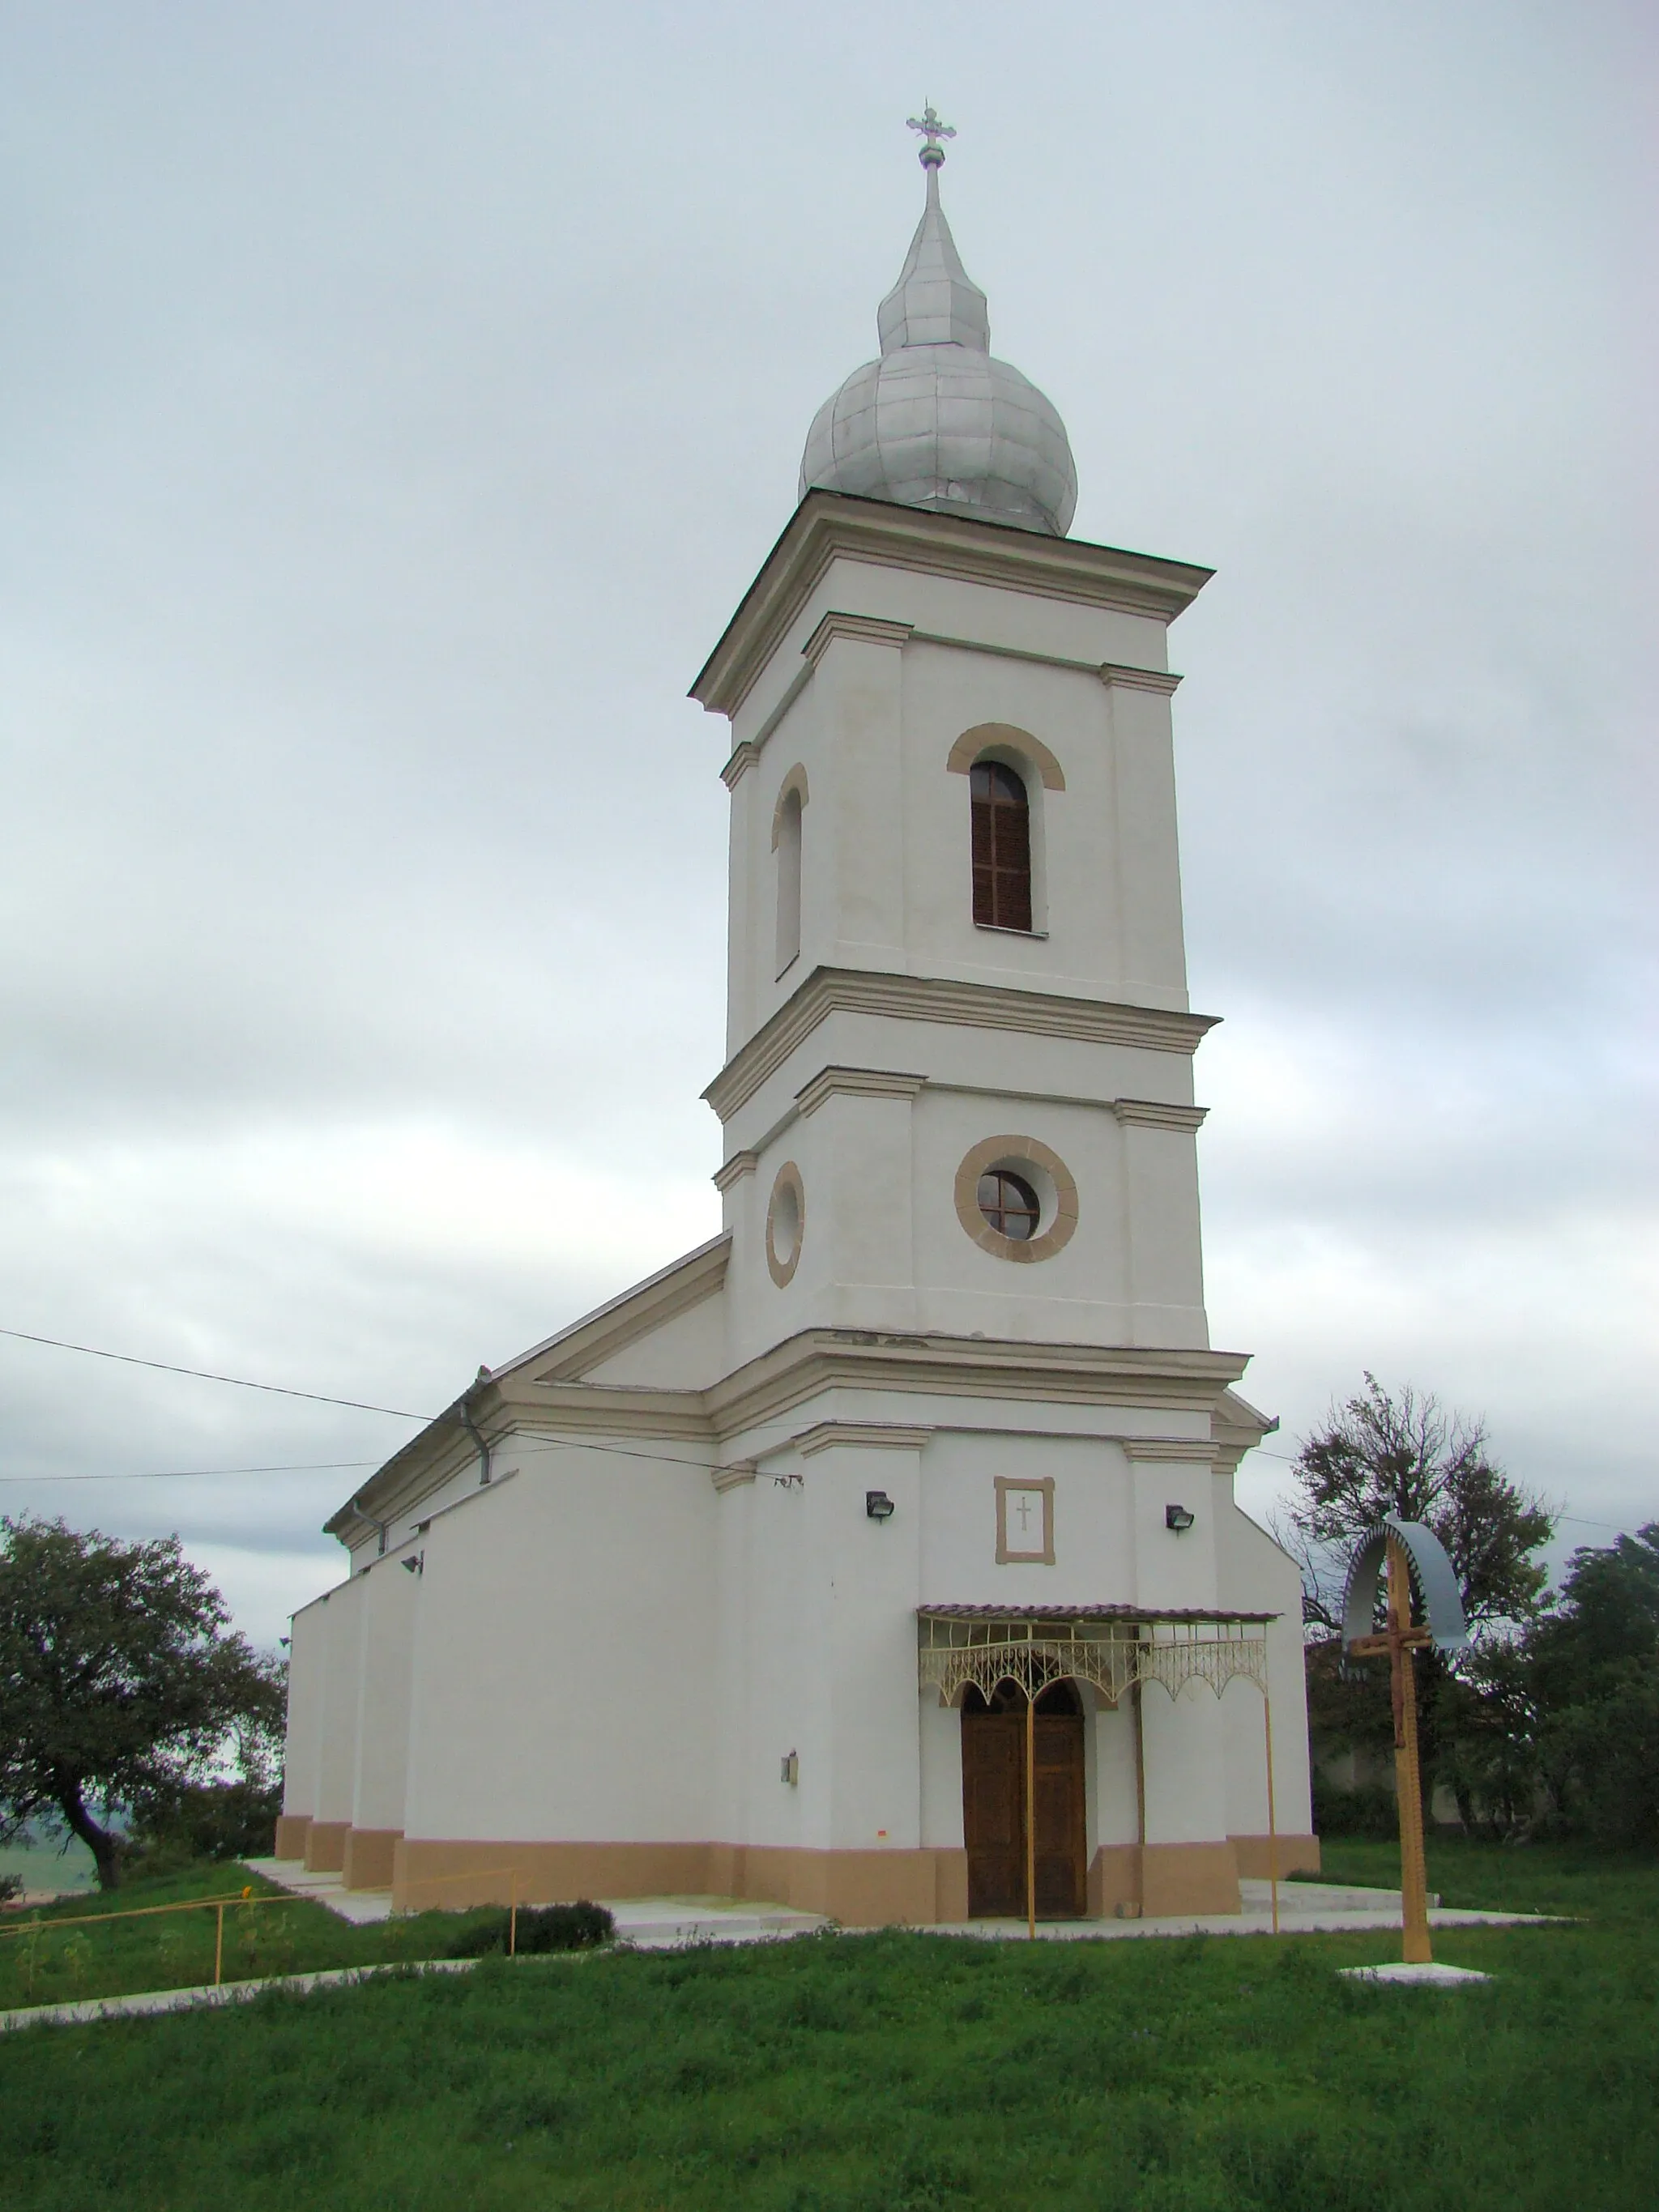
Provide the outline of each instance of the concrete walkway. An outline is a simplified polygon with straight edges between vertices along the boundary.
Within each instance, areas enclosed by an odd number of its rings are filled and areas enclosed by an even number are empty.
[[[1352,1933],[1385,1935],[1401,1927],[1401,1903],[1399,1891],[1297,1881],[1279,1883],[1279,1934]],[[1271,1935],[1271,1886],[1267,1881],[1243,1880],[1240,1885],[1243,1909],[1240,1913],[1038,1923],[1036,1933],[1040,1941],[1091,1940],[1164,1936]],[[1547,1923],[1550,1917],[1436,1907],[1428,1914],[1432,1929]],[[978,1920],[938,1926],[924,1932],[998,1940],[1024,1940],[1028,1933],[1024,1920]]]
[[[617,1940],[641,1948],[666,1948],[707,1942],[750,1942],[808,1933],[829,1924],[821,1916],[772,1905],[708,1896],[670,1896],[655,1898],[597,1900],[613,1914]],[[319,1904],[357,1925],[387,1922],[393,1913],[391,1891],[345,1891],[339,1875],[307,1872],[301,1862],[260,1858],[244,1863],[279,1887]]]
[[[600,1900],[614,1915],[617,1939],[641,1948],[669,1948],[699,1943],[741,1943],[800,1935],[830,1924],[819,1916],[783,1907],[713,1897],[662,1897]],[[1279,1883],[1279,1933],[1386,1933],[1401,1927],[1401,1896],[1395,1890],[1296,1881]],[[1039,1923],[1037,1936],[1051,1942],[1206,1935],[1248,1936],[1272,1933],[1271,1886],[1265,1879],[1241,1881],[1241,1913]],[[259,1860],[246,1863],[278,1886],[314,1900],[359,1925],[384,1922],[392,1913],[391,1891],[346,1892],[338,1875],[307,1873],[299,1861]],[[1431,1927],[1495,1926],[1541,1922],[1548,1917],[1443,1908],[1431,1898]],[[978,1920],[937,1925],[926,1932],[1006,1941],[1025,1937],[1024,1919]]]
[[[0,2011],[0,2033],[39,2024],[75,2024],[197,2008],[213,2008],[246,2001],[264,1990],[279,1988],[301,1993],[318,1988],[351,1984],[396,1969],[384,1966],[320,1971],[286,1977],[262,1978]],[[414,1970],[423,1973],[467,1971],[478,1962],[471,1960],[419,1962]]]
[[[370,1925],[382,1923],[392,1917],[392,1903],[391,1889],[347,1891],[339,1873],[307,1872],[301,1860],[258,1858],[242,1862],[252,1870],[285,1891],[319,1903],[355,1925]]]

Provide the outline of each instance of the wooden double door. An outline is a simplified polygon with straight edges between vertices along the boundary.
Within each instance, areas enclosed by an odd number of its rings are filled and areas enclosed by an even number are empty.
[[[1026,1911],[1026,1717],[1023,1692],[1006,1683],[988,1702],[970,1688],[962,1711],[964,1826],[969,1877],[969,1910],[971,1917],[1024,1917]],[[1038,1918],[1079,1918],[1086,1906],[1084,1716],[1075,1687],[1060,1681],[1040,1694],[1034,1719],[1035,1901]]]

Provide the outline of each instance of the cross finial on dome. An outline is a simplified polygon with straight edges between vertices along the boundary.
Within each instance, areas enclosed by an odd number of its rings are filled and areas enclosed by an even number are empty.
[[[941,124],[931,103],[925,104],[923,119],[908,118],[907,127],[924,137],[926,142],[919,151],[919,160],[925,168],[934,170],[944,164],[945,155],[939,140],[952,138],[957,135],[954,127]]]

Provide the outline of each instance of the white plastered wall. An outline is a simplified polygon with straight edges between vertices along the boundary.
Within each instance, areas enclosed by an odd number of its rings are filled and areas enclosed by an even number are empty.
[[[1312,1826],[1300,1577],[1296,1565],[1262,1528],[1232,1502],[1231,1478],[1216,1477],[1219,1603],[1234,1607],[1259,1607],[1279,1616],[1267,1627],[1269,1686],[1273,1709],[1275,1821],[1280,1832],[1306,1836]],[[1258,1691],[1249,1689],[1258,1711],[1249,1714],[1238,1684],[1228,1695],[1228,1832],[1258,1835],[1267,1832],[1265,1747]]]
[[[319,1598],[295,1614],[291,1626],[283,1774],[283,1812],[292,1816],[313,1816],[316,1814],[320,1769],[327,1658],[325,1601]]]
[[[352,1817],[356,1769],[361,1679],[363,1664],[367,1589],[364,1577],[358,1576],[334,1589],[322,1603],[323,1687],[314,1818],[324,1823],[349,1822]]]
[[[724,1764],[741,1770],[741,1796],[730,1810],[743,1824],[734,1840],[816,1849],[915,1849],[921,1840],[921,1793],[915,1621],[921,1522],[918,1450],[845,1444],[811,1454],[769,1453],[755,1483],[720,1500],[733,1530],[728,1560],[742,1559],[747,1632],[723,1724],[737,1749]],[[865,1504],[871,1490],[886,1491],[896,1510],[888,1522],[870,1519]],[[799,1763],[795,1786],[780,1782],[781,1760],[793,1749]],[[810,1428],[816,1407],[797,1409],[796,1422]]]
[[[423,1540],[426,1569],[416,1636],[405,1834],[423,1839],[571,1839],[613,1842],[707,1840],[714,1817],[715,1498],[707,1468],[684,1464],[690,1448],[617,1439],[624,1453],[584,1449],[526,1455],[523,1470],[434,1520]]]
[[[364,1607],[363,1659],[360,1672],[356,1763],[351,1815],[354,1827],[363,1830],[400,1830],[404,1825],[414,1631],[423,1584],[420,1574],[405,1571],[403,1559],[416,1556],[413,1546],[383,1558],[360,1582]]]
[[[1190,1682],[1174,1698],[1159,1686],[1146,1686],[1141,1692],[1146,1842],[1151,1844],[1215,1842],[1228,1835],[1224,1734],[1220,1702],[1206,1685]]]

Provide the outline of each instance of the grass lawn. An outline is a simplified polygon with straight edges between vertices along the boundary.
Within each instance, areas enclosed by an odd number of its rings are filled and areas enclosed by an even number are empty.
[[[1349,1984],[1332,1968],[1389,1954],[1377,1937],[1221,1938],[1029,1946],[890,1933],[743,1949],[487,1963],[470,1976],[399,1976],[302,1999],[276,1992],[234,2012],[22,2032],[0,2041],[0,2197],[30,2212],[223,2208],[471,2212],[471,2208],[767,2208],[767,2212],[917,2212],[952,2206],[1126,2208],[1126,2212],[1484,2212],[1484,2208],[1638,2208],[1659,2201],[1659,1863],[1602,1863],[1567,1852],[1431,1845],[1431,1881],[1449,1901],[1566,1908],[1586,1916],[1571,1929],[1447,1931],[1437,1954],[1498,1975],[1492,1985],[1441,1993]],[[1334,1845],[1328,1871],[1339,1880],[1387,1880],[1385,1846]]]
[[[114,1895],[93,1892],[40,1908],[0,1916],[0,2009],[208,1984],[214,1980],[216,1914],[211,1911],[154,1912],[101,1924],[88,1917],[252,1891],[257,1896],[277,1899],[284,1894],[240,1865],[205,1864],[169,1879],[132,1881]],[[400,1918],[377,1927],[356,1928],[315,1903],[291,1899],[267,1905],[228,1906],[224,1916],[223,1978],[228,1981],[347,1966],[391,1965],[443,1956],[468,1916],[440,1912]]]

